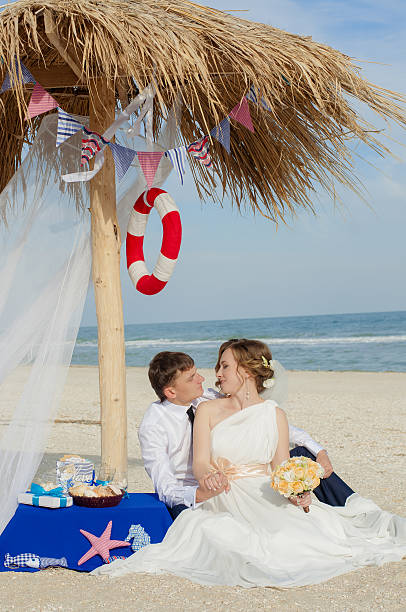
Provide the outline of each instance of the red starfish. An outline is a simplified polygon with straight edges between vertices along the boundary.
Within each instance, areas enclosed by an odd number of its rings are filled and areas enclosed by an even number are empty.
[[[92,545],[88,552],[84,554],[78,562],[78,565],[80,565],[97,554],[99,554],[105,562],[109,557],[109,551],[111,549],[123,546],[130,546],[129,542],[114,540],[110,540],[110,538],[112,527],[112,521],[110,520],[104,532],[98,537],[84,530],[80,529],[80,531],[89,541]]]

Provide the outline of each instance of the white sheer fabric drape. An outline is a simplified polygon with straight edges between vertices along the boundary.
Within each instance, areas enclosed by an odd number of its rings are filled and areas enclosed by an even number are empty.
[[[0,277],[0,457],[0,534],[17,508],[17,495],[28,488],[41,461],[62,392],[76,339],[91,271],[90,221],[87,183],[64,184],[60,174],[79,171],[81,131],[56,149],[57,113],[44,118],[39,132],[24,161],[0,197],[0,214],[8,220],[1,228]],[[144,175],[131,167],[117,189],[117,209],[121,235],[125,239],[129,213],[136,199],[146,187]],[[157,144],[148,145],[148,150],[163,151],[176,145],[176,113],[172,111]],[[145,140],[128,132],[128,123],[116,135],[117,141],[125,146],[145,151]],[[172,169],[169,159],[162,158],[154,186],[161,186]]]

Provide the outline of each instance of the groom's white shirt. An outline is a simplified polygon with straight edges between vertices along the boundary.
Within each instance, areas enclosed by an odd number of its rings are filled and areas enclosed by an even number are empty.
[[[186,411],[190,406],[178,406],[166,400],[162,402],[158,401],[152,403],[147,410],[141,423],[138,434],[145,468],[153,483],[160,500],[171,507],[181,504],[191,507],[196,507],[196,491],[198,484],[193,475],[192,464],[192,441],[190,421]],[[316,442],[303,430],[289,425],[289,440],[291,446],[304,446],[316,456],[323,447]],[[191,402],[195,408],[203,401],[217,398],[218,394],[214,389],[208,389],[203,396]]]

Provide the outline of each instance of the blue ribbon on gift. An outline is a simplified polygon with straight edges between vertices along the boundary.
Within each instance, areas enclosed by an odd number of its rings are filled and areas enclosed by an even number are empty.
[[[67,507],[67,505],[68,497],[64,496],[61,497],[57,499],[59,499],[59,506],[57,507],[62,508]],[[38,507],[40,506],[40,498],[44,496],[42,496],[32,495],[32,505]]]
[[[48,491],[43,488],[42,486],[35,483],[31,483],[30,493],[37,497],[42,496],[49,496],[63,498],[67,495],[63,492],[63,487],[57,487]]]
[[[63,491],[63,487],[57,487],[48,491],[45,490],[42,486],[35,483],[31,483],[30,491],[28,492],[32,494],[32,505],[38,507],[40,504],[40,497],[47,496],[59,498],[59,507],[67,507],[67,503],[68,497]]]
[[[68,497],[65,496],[57,499],[59,499],[59,506],[57,507],[62,508],[67,507],[67,505]],[[40,505],[40,497],[43,497],[41,496],[34,496],[33,494],[32,501],[32,505],[35,506],[39,507]]]

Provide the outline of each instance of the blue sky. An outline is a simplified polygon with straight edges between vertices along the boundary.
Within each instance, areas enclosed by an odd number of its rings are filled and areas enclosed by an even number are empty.
[[[340,191],[343,206],[336,205],[321,191],[313,199],[318,215],[302,212],[286,226],[276,226],[261,217],[238,213],[227,198],[221,207],[209,201],[201,205],[189,171],[183,188],[172,175],[164,187],[174,198],[182,214],[183,240],[180,256],[173,276],[162,293],[156,296],[143,296],[133,289],[123,260],[122,277],[125,323],[241,318],[311,314],[396,310],[406,310],[405,265],[406,261],[405,230],[406,222],[405,179],[406,132],[392,125],[387,134],[398,142],[391,145],[400,159],[381,159],[375,154],[358,149],[379,170],[358,159],[354,168],[367,189],[368,206],[350,192]],[[295,33],[306,35],[337,48],[360,60],[366,78],[390,89],[405,93],[406,4],[394,0],[383,3],[373,0],[334,1],[290,0],[221,0],[211,4],[219,9],[249,9],[249,11],[235,14],[251,20],[264,22]],[[145,250],[148,266],[151,271],[160,248],[161,232],[159,219],[153,211],[147,230]],[[86,303],[83,325],[95,324],[94,296],[90,294]],[[363,110],[369,119],[373,115]],[[375,123],[382,126],[378,118]]]

